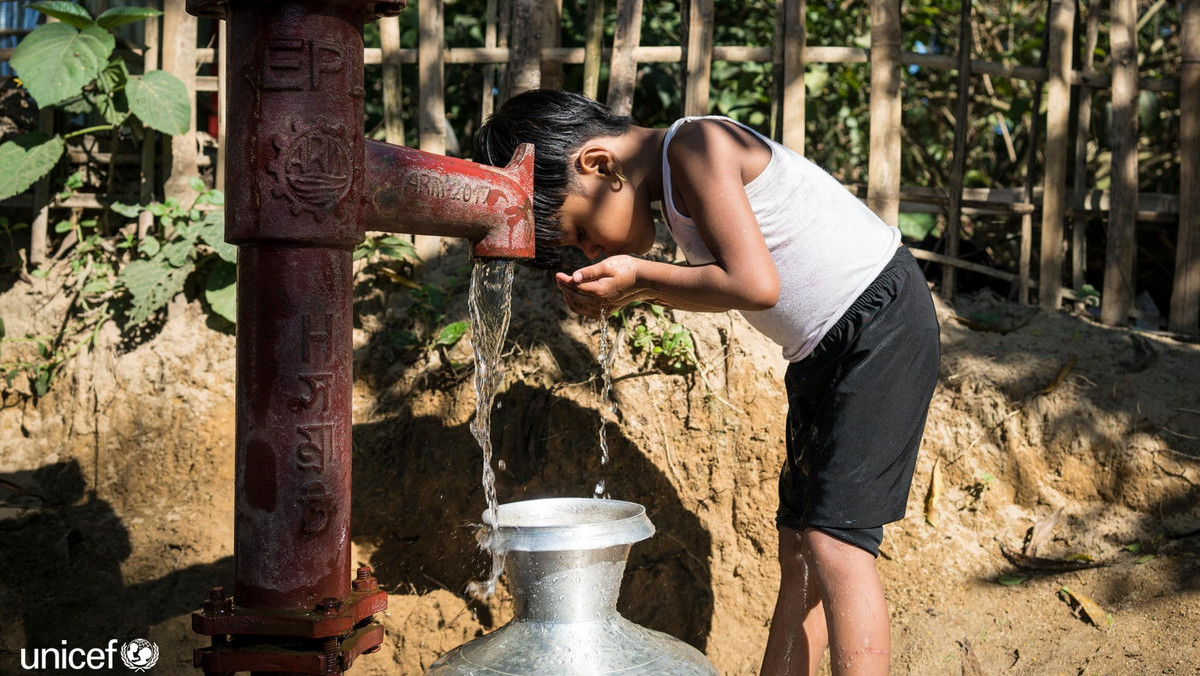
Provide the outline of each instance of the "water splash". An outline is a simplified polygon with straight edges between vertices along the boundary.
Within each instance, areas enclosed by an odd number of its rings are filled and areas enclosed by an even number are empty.
[[[494,471],[492,467],[491,414],[494,397],[503,377],[501,354],[511,315],[511,287],[515,269],[513,261],[477,261],[474,265],[468,299],[472,329],[472,344],[474,356],[473,382],[476,395],[476,414],[470,424],[471,431],[482,450],[482,481],[487,507],[485,519],[485,533],[481,533],[480,544],[492,553],[492,571],[485,588],[474,588],[475,592],[485,595],[493,594],[504,563],[503,553],[490,546],[498,508]]]

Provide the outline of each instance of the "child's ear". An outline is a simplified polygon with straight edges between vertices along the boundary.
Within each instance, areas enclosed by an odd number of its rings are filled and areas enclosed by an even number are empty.
[[[581,175],[589,175],[594,174],[603,177],[612,177],[615,171],[619,171],[619,161],[611,150],[604,146],[596,144],[588,144],[581,149],[576,160],[576,170]]]

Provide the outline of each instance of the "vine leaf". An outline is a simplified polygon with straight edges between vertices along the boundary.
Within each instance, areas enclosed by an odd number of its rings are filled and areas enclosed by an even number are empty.
[[[177,77],[165,71],[151,71],[140,77],[131,77],[125,87],[130,111],[135,115],[147,126],[167,134],[176,135],[187,133],[191,121],[191,110],[187,88]]]
[[[42,13],[55,18],[78,29],[82,29],[94,23],[91,16],[79,3],[63,0],[47,0],[42,2],[33,3],[29,5],[29,9],[34,9]]]
[[[52,137],[40,132],[32,132],[0,144],[0,201],[24,192],[40,178],[49,172],[58,161],[64,151],[64,141],[58,136]]]
[[[132,296],[132,301],[128,316],[131,325],[140,325],[160,310],[178,293],[183,290],[186,281],[195,266],[189,261],[181,267],[176,267],[159,258],[148,260],[133,260],[121,272],[121,280]]]
[[[232,323],[236,323],[236,265],[222,260],[209,275],[206,284],[205,297],[212,311]]]
[[[106,29],[111,29],[118,26],[152,17],[161,16],[162,10],[145,7],[123,7],[111,7],[100,14],[95,21],[98,25]]]
[[[66,23],[56,22],[41,25],[27,36],[14,50],[10,63],[18,73],[23,83],[40,107],[55,105],[80,94],[83,88],[102,73],[115,46],[115,37],[103,28],[90,23],[80,30]]]

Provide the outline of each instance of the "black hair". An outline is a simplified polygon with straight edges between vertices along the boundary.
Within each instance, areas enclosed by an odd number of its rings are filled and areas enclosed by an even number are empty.
[[[538,89],[524,92],[506,101],[481,127],[475,135],[474,160],[494,166],[505,166],[520,143],[533,143],[535,160],[533,209],[535,220],[536,257],[526,263],[535,267],[554,268],[560,264],[560,249],[555,244],[561,237],[559,213],[574,180],[574,172],[570,170],[570,159],[576,151],[593,138],[624,134],[634,123],[633,118],[618,115],[605,106],[582,95],[558,90]]]

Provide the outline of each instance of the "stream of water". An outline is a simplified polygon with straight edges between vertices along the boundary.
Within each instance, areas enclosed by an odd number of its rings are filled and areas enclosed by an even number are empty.
[[[608,312],[606,308],[601,314],[600,348],[598,358],[603,380],[603,392],[602,401],[608,405],[608,412],[615,420],[618,414],[618,408],[612,393],[613,386],[612,379],[612,363],[615,355],[616,341],[611,339],[609,333]],[[608,417],[602,411],[600,416],[599,437],[601,452],[601,466],[604,467],[609,462],[609,450],[607,441],[606,428]],[[594,488],[594,497],[605,497],[605,483],[602,477]]]
[[[476,414],[469,426],[482,451],[482,482],[488,510],[485,520],[489,534],[496,521],[498,505],[495,483],[495,474],[492,467],[491,416],[495,394],[503,378],[501,357],[511,315],[511,287],[515,269],[513,261],[477,261],[473,269],[468,300],[472,330],[472,344],[474,356],[474,369],[473,382],[476,395]],[[482,543],[492,554],[491,576],[483,589],[475,588],[476,592],[486,595],[494,593],[498,578],[503,569],[504,561],[503,553],[488,545],[492,539],[485,534]]]

